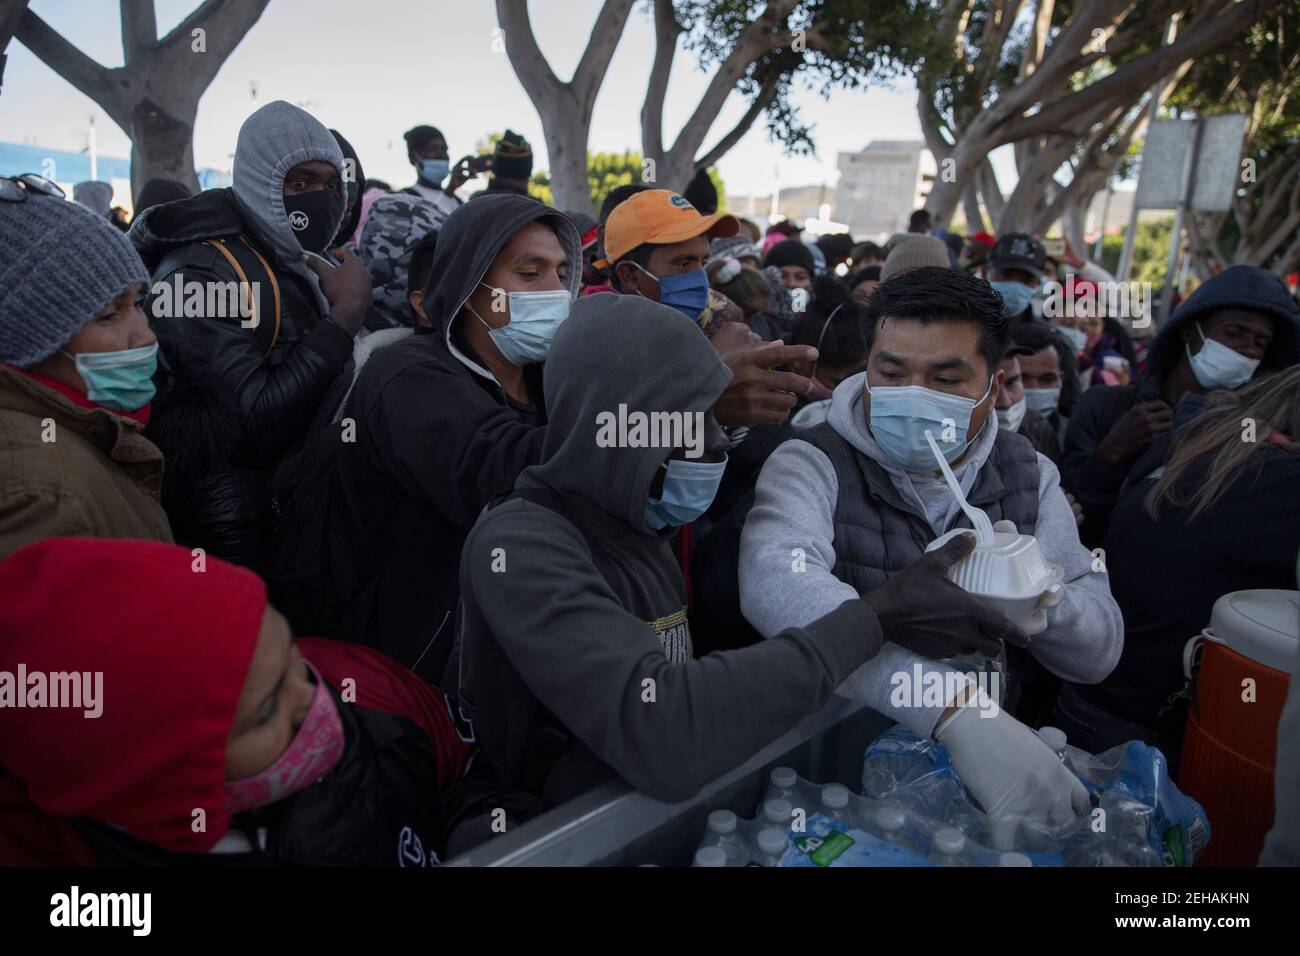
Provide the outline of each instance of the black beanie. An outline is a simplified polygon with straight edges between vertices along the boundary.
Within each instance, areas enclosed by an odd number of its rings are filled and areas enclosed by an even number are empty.
[[[437,128],[427,125],[418,125],[404,133],[404,138],[409,151],[417,151],[435,139],[446,139]]]
[[[682,194],[702,215],[711,215],[716,213],[718,205],[718,196],[716,188],[710,178],[706,169],[700,169],[696,173]]]
[[[151,178],[142,187],[134,203],[134,215],[138,216],[146,209],[165,203],[189,198],[191,194],[190,190],[184,185],[176,181],[164,178]]]
[[[526,181],[531,176],[533,165],[533,154],[530,145],[522,135],[507,129],[495,146],[492,163],[492,171],[495,177]]]
[[[769,250],[763,263],[764,266],[797,266],[805,268],[811,277],[815,272],[815,267],[812,252],[798,239],[789,239],[776,244]]]

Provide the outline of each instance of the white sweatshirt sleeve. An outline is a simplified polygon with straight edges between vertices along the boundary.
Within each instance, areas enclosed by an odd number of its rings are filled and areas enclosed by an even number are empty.
[[[1124,629],[1122,614],[1111,593],[1103,556],[1095,555],[1081,544],[1073,512],[1060,485],[1059,471],[1049,459],[1039,453],[1039,512],[1035,534],[1046,559],[1064,567],[1064,597],[1058,605],[1047,612],[1048,628],[1031,640],[1030,651],[1044,666],[1062,678],[1079,683],[1098,683],[1109,675],[1119,661],[1123,647]]]
[[[839,491],[833,465],[821,450],[806,441],[791,440],[780,445],[766,461],[757,483],[755,503],[747,518],[741,540],[739,578],[742,613],[765,639],[790,626],[804,626],[858,594],[855,588],[832,575],[836,555],[833,548],[835,505]],[[895,690],[895,675],[902,674],[913,682],[919,664],[923,683],[928,673],[945,674],[950,668],[888,642],[879,653],[842,683],[836,693],[862,702],[918,734],[929,736],[946,707],[918,705],[914,698],[901,708],[890,702]]]

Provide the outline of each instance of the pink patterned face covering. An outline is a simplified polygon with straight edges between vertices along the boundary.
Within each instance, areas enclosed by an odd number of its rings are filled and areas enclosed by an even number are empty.
[[[274,803],[313,784],[330,771],[342,756],[345,745],[345,736],[335,703],[322,677],[311,664],[306,664],[317,685],[305,720],[284,752],[263,771],[248,777],[227,781],[224,786],[226,808],[231,814]]]

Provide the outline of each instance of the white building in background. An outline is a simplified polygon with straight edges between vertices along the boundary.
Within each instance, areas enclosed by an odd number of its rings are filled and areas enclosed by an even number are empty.
[[[896,232],[906,232],[910,213],[924,206],[937,171],[934,157],[921,140],[874,140],[858,153],[839,152],[836,162],[840,173],[835,196],[835,218],[847,223],[853,236],[859,239],[883,239]]]

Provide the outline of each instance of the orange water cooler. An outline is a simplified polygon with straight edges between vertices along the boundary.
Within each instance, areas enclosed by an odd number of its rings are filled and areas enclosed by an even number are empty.
[[[1274,774],[1278,725],[1297,658],[1297,645],[1300,641],[1300,591],[1252,590],[1225,594],[1214,606],[1210,627],[1188,643],[1184,656],[1185,673],[1194,681],[1194,693],[1186,724],[1178,786],[1201,804],[1210,822],[1211,839],[1197,866],[1255,866],[1274,817]]]

